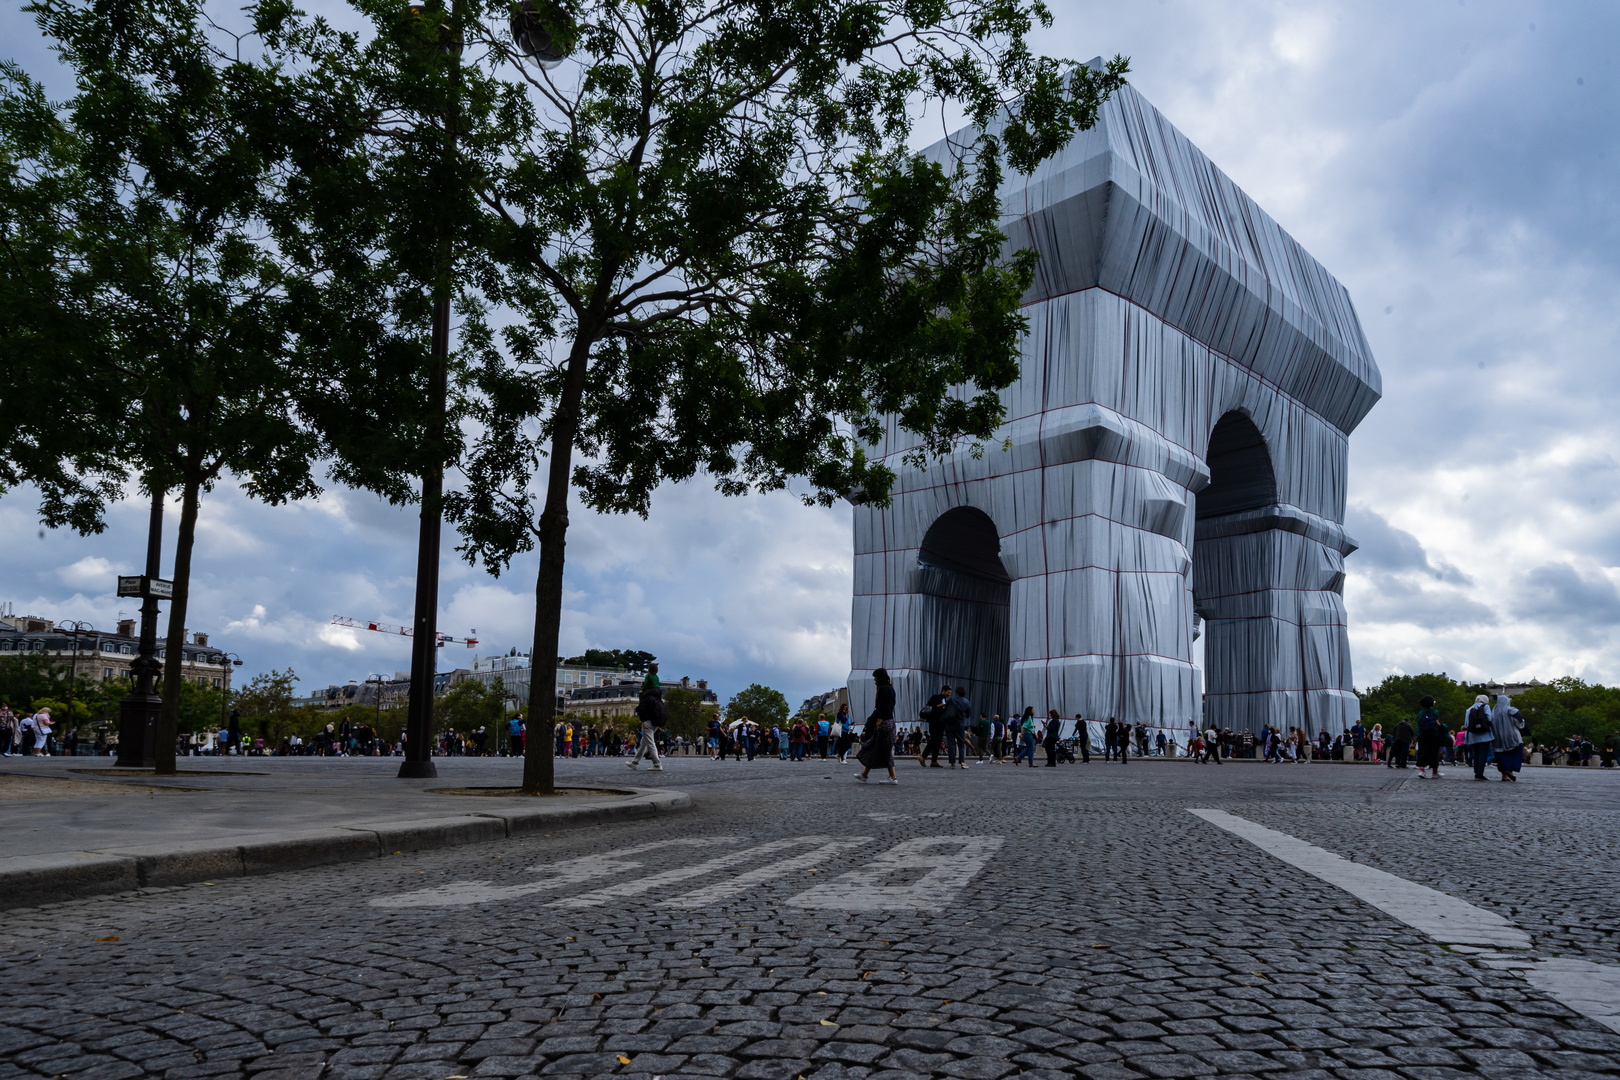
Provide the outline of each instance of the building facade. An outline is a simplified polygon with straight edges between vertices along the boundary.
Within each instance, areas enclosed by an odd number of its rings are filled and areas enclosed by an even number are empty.
[[[639,677],[593,687],[582,687],[569,692],[565,703],[559,703],[559,711],[576,716],[594,719],[631,716],[638,703],[642,681]],[[696,692],[703,706],[718,707],[717,694],[709,688],[706,680],[693,680],[684,676],[678,683],[664,684],[664,691],[677,688]]]
[[[46,656],[80,678],[98,682],[130,677],[128,668],[139,653],[139,639],[135,620],[119,620],[116,632],[87,629],[58,628],[56,621],[36,616],[0,615],[0,657],[27,654]],[[207,633],[186,631],[181,670],[186,681],[222,689],[227,685],[230,662],[221,646],[211,645]],[[168,652],[163,638],[158,639],[158,659],[165,660]]]

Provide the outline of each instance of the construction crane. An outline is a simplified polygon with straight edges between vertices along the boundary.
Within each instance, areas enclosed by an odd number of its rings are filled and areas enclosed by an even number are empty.
[[[409,637],[414,637],[414,627],[409,627],[362,620],[341,616],[334,616],[330,622],[335,625]],[[464,639],[451,636],[442,632],[436,632],[436,647],[442,648],[448,643],[464,644],[468,648],[476,647],[479,643],[476,636],[470,636]],[[476,635],[476,628],[469,633]]]

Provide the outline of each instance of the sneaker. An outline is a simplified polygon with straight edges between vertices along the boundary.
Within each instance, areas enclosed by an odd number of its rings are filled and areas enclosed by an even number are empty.
[[[898,781],[897,778],[887,778],[878,780],[878,784],[883,785],[898,785]]]
[[[634,761],[626,763],[626,767],[627,767],[633,770],[637,770],[638,766],[636,762]]]
[[[659,772],[664,771],[663,767],[660,765],[652,765],[649,771]]]
[[[868,776],[863,774],[856,774],[854,778],[857,782],[866,783],[868,782]]]

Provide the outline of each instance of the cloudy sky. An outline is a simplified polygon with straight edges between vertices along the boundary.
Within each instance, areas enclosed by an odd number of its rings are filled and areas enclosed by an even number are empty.
[[[1620,364],[1620,70],[1620,8],[1603,2],[1487,3],[1471,0],[1388,3],[1057,2],[1043,51],[1082,60],[1099,53],[1131,56],[1134,84],[1349,287],[1384,376],[1385,398],[1352,437],[1349,528],[1363,548],[1349,559],[1347,597],[1358,686],[1393,672],[1620,681],[1620,498]],[[848,670],[851,561],[848,511],[803,508],[790,494],[729,500],[698,484],[660,491],[647,522],[573,512],[562,648],[635,647],[658,653],[667,676],[708,677],[724,695],[757,680],[798,699],[840,684]],[[261,508],[225,485],[202,507],[190,622],[246,656],[246,671],[293,667],[307,687],[408,667],[406,641],[329,626],[332,615],[409,622],[415,531],[412,515],[340,488],[293,508]],[[0,599],[25,612],[110,626],[121,611],[111,579],[140,565],[146,513],[137,505],[114,509],[106,533],[93,539],[39,529],[29,491],[0,497]],[[496,580],[446,559],[440,628],[459,637],[475,628],[488,649],[526,648],[532,631],[533,558]],[[31,25],[10,6],[0,17],[11,54],[37,72],[50,63]],[[465,661],[465,650],[449,648],[440,664]]]

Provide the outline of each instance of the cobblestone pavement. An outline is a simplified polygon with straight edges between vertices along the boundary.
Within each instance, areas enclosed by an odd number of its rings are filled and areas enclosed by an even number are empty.
[[[1281,1076],[1354,1080],[1613,1076],[1620,1072],[1620,1035],[1535,990],[1519,975],[1438,945],[1373,908],[1186,812],[1216,807],[1499,913],[1531,935],[1534,954],[1620,964],[1620,775],[1528,769],[1520,785],[1420,781],[1376,767],[1155,764],[923,770],[903,762],[899,788],[856,786],[849,765],[684,761],[636,780],[691,790],[698,809],[675,818],[6,913],[0,963],[0,1074],[111,1080],[128,1077],[580,1077],[856,1080]],[[565,763],[563,780],[623,780],[618,761]]]

